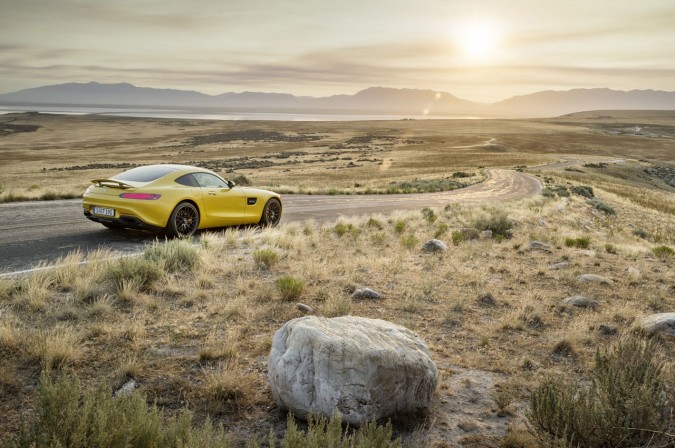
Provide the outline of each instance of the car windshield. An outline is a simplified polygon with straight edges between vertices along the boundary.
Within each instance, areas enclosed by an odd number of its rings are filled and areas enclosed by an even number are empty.
[[[177,170],[177,168],[171,166],[154,165],[150,166],[144,166],[131,169],[123,172],[113,177],[113,179],[121,181],[142,182],[151,182]]]

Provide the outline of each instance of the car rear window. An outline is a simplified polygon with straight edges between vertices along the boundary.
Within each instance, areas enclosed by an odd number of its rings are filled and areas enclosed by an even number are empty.
[[[123,172],[113,177],[116,180],[122,181],[143,182],[150,182],[160,178],[172,172],[177,170],[177,168],[169,166],[146,166],[134,168]]]

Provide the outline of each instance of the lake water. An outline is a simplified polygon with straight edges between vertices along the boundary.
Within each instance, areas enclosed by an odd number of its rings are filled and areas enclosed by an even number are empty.
[[[0,106],[0,114],[32,112],[73,115],[86,115],[91,114],[111,116],[164,118],[179,119],[237,120],[305,121],[349,121],[382,120],[427,119],[475,119],[479,117],[421,115],[417,116],[407,115],[352,114],[294,113],[225,111],[202,109],[156,108],[73,106],[12,105]]]

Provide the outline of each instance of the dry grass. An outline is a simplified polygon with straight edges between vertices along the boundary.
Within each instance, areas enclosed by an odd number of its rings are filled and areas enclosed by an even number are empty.
[[[643,315],[675,310],[672,260],[660,246],[673,247],[672,191],[582,169],[588,174],[562,171],[543,173],[554,185],[592,185],[596,196],[616,210],[616,217],[600,213],[581,196],[539,198],[525,202],[484,206],[453,206],[416,212],[348,218],[326,223],[310,221],[266,229],[249,228],[203,233],[195,246],[151,249],[151,255],[117,261],[109,251],[87,255],[91,262],[82,265],[77,253],[60,261],[60,267],[20,279],[0,279],[0,414],[0,436],[17,430],[21,411],[35,405],[39,366],[69,367],[88,388],[103,381],[118,386],[127,378],[135,378],[140,392],[171,414],[188,405],[200,422],[213,415],[240,445],[283,429],[285,422],[272,403],[266,376],[266,359],[274,332],[288,320],[303,315],[295,306],[298,299],[323,316],[354,315],[385,319],[411,328],[427,342],[443,378],[428,420],[413,435],[406,426],[394,426],[408,446],[421,439],[437,445],[460,443],[456,423],[443,422],[448,406],[455,407],[460,391],[449,386],[454,370],[462,368],[498,376],[502,388],[487,393],[490,403],[482,411],[487,419],[510,422],[513,429],[508,433],[466,421],[475,446],[536,446],[519,424],[530,389],[541,379],[558,373],[582,382],[588,378],[596,351],[630,330]],[[531,165],[559,154],[529,156],[549,144],[562,154],[574,154],[565,141],[597,148],[605,139],[570,125],[528,122],[436,123],[361,123],[347,130],[334,124],[307,124],[307,132],[325,132],[326,140],[312,143],[236,142],[199,146],[180,146],[190,136],[228,130],[234,123],[195,123],[179,132],[172,126],[151,119],[135,130],[148,130],[146,141],[119,141],[108,162],[145,162],[160,154],[177,162],[241,156],[261,157],[297,146],[309,154],[271,161],[320,159],[334,145],[358,135],[388,133],[400,140],[390,147],[377,139],[365,150],[347,149],[384,162],[363,162],[363,167],[329,169],[350,161],[321,162],[234,170],[234,174],[245,174],[257,185],[283,183],[308,189],[330,182],[341,188],[364,188],[461,170],[478,172],[477,163],[493,166]],[[88,142],[76,132],[58,128],[68,119],[46,124],[44,140],[33,143],[45,150],[43,181],[63,185],[116,172],[115,168],[78,171],[49,171],[62,164],[63,147],[46,142],[55,132],[71,132],[73,151],[84,156],[99,151],[105,136],[120,135],[123,120],[81,119],[103,135]],[[499,224],[510,237],[451,242],[453,231],[486,223]],[[35,162],[21,161],[20,136],[2,142],[16,166],[17,177],[36,170]],[[580,294],[600,302],[596,311],[563,306],[563,298]],[[421,245],[432,237],[445,241],[451,248],[443,254],[422,254]],[[482,147],[459,148],[482,143],[491,132],[510,149],[500,154]],[[384,294],[381,300],[352,300],[352,291],[367,286]],[[295,123],[242,123],[245,129],[263,127],[291,133]],[[613,279],[612,285],[581,283],[577,277],[588,272]],[[279,279],[300,280],[302,288],[279,290]],[[673,359],[673,340],[656,338],[666,354]],[[557,131],[546,144],[531,139],[534,133]],[[550,245],[550,252],[528,250],[533,239]],[[10,184],[15,175],[0,170],[0,182]],[[137,150],[140,144],[153,148],[146,156]],[[632,143],[616,151],[638,151]],[[555,263],[568,263],[561,269],[551,269]],[[405,143],[406,139],[426,141],[422,144]]]
[[[493,393],[497,411],[519,416],[529,387],[545,375],[575,371],[580,380],[591,367],[596,349],[629,329],[640,316],[672,309],[675,304],[667,283],[673,274],[671,263],[653,256],[654,243],[634,235],[632,226],[645,221],[644,208],[632,215],[633,205],[606,198],[619,211],[616,218],[596,213],[581,197],[565,198],[542,198],[504,207],[455,206],[433,210],[435,219],[429,219],[430,211],[341,219],[346,232],[336,232],[336,223],[305,222],[265,230],[231,229],[221,234],[210,233],[195,247],[199,270],[162,270],[159,282],[133,283],[134,279],[148,280],[134,268],[147,269],[142,256],[126,263],[106,256],[86,265],[74,263],[27,278],[5,281],[3,305],[11,309],[0,322],[0,347],[7,360],[6,371],[15,371],[32,359],[51,367],[70,366],[87,385],[104,381],[118,385],[126,378],[135,378],[141,391],[167,409],[179,408],[188,400],[197,416],[222,415],[226,428],[242,438],[263,437],[279,419],[269,408],[269,393],[265,375],[265,362],[273,333],[287,320],[302,315],[295,307],[297,295],[319,315],[336,316],[349,314],[386,319],[413,329],[428,342],[440,371],[449,373],[455,366],[503,374],[505,383],[522,385]],[[512,228],[511,240],[485,239],[463,241],[442,255],[421,253],[421,243],[435,236],[440,224],[448,228],[444,238],[481,218],[492,216],[503,222],[505,215]],[[17,424],[16,392],[35,372],[7,387],[10,392],[0,404],[7,419],[3,431]],[[601,303],[597,310],[575,309],[562,305],[563,297],[583,294]],[[351,300],[351,291],[366,286],[384,293],[383,300]],[[611,286],[578,282],[578,274],[597,273],[615,280]],[[272,250],[279,256],[269,269],[259,269],[261,250]],[[304,285],[286,297],[278,290],[278,280]],[[551,253],[527,250],[527,244],[534,239],[551,244]],[[565,242],[566,238],[590,238],[591,253]],[[105,279],[106,290],[90,290],[82,279]],[[429,440],[445,437],[442,426],[423,429]],[[569,263],[565,269],[551,270],[549,266],[562,261]],[[53,323],[71,312],[68,326]],[[401,238],[412,237],[418,243],[406,247]],[[504,443],[520,439],[522,434],[512,433]],[[440,387],[440,400],[453,391]],[[244,424],[250,417],[262,423],[255,425]],[[664,339],[663,348],[672,351],[672,343]],[[604,251],[606,244],[613,244],[615,252]],[[24,404],[32,401],[30,395],[21,395]],[[68,313],[63,309],[77,303]]]
[[[584,154],[630,157],[672,161],[672,149],[668,139],[649,139],[649,145],[634,137],[610,135],[591,129],[599,123],[586,117],[572,119],[527,121],[509,120],[434,120],[349,123],[238,122],[195,120],[138,119],[94,116],[20,115],[15,123],[42,126],[37,132],[19,133],[4,137],[0,143],[6,168],[0,170],[0,183],[8,187],[0,195],[0,202],[19,198],[39,198],[57,191],[73,198],[83,193],[90,179],[110,176],[133,164],[153,163],[159,160],[180,163],[206,164],[232,178],[244,175],[254,186],[268,186],[281,192],[310,193],[351,193],[384,192],[401,183],[427,182],[438,183],[448,179],[471,183],[481,180],[480,167],[504,167],[531,166],[559,160],[561,156]],[[281,136],[313,136],[306,141],[287,141],[282,138],[269,138],[268,132],[276,132]],[[239,138],[222,140],[210,137],[238,132]],[[624,117],[626,123],[644,122],[645,117]],[[25,149],[40,150],[40,158],[36,159]],[[470,173],[471,178],[453,177],[452,173]],[[88,163],[68,164],[66,160],[86,160]]]

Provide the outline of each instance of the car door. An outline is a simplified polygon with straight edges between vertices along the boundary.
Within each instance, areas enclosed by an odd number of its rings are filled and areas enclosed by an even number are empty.
[[[244,215],[246,204],[246,198],[241,189],[235,187],[230,188],[226,181],[215,175],[208,173],[199,172],[193,174],[202,189],[202,196],[205,209],[204,212],[213,226],[221,226],[237,224],[244,222]]]

